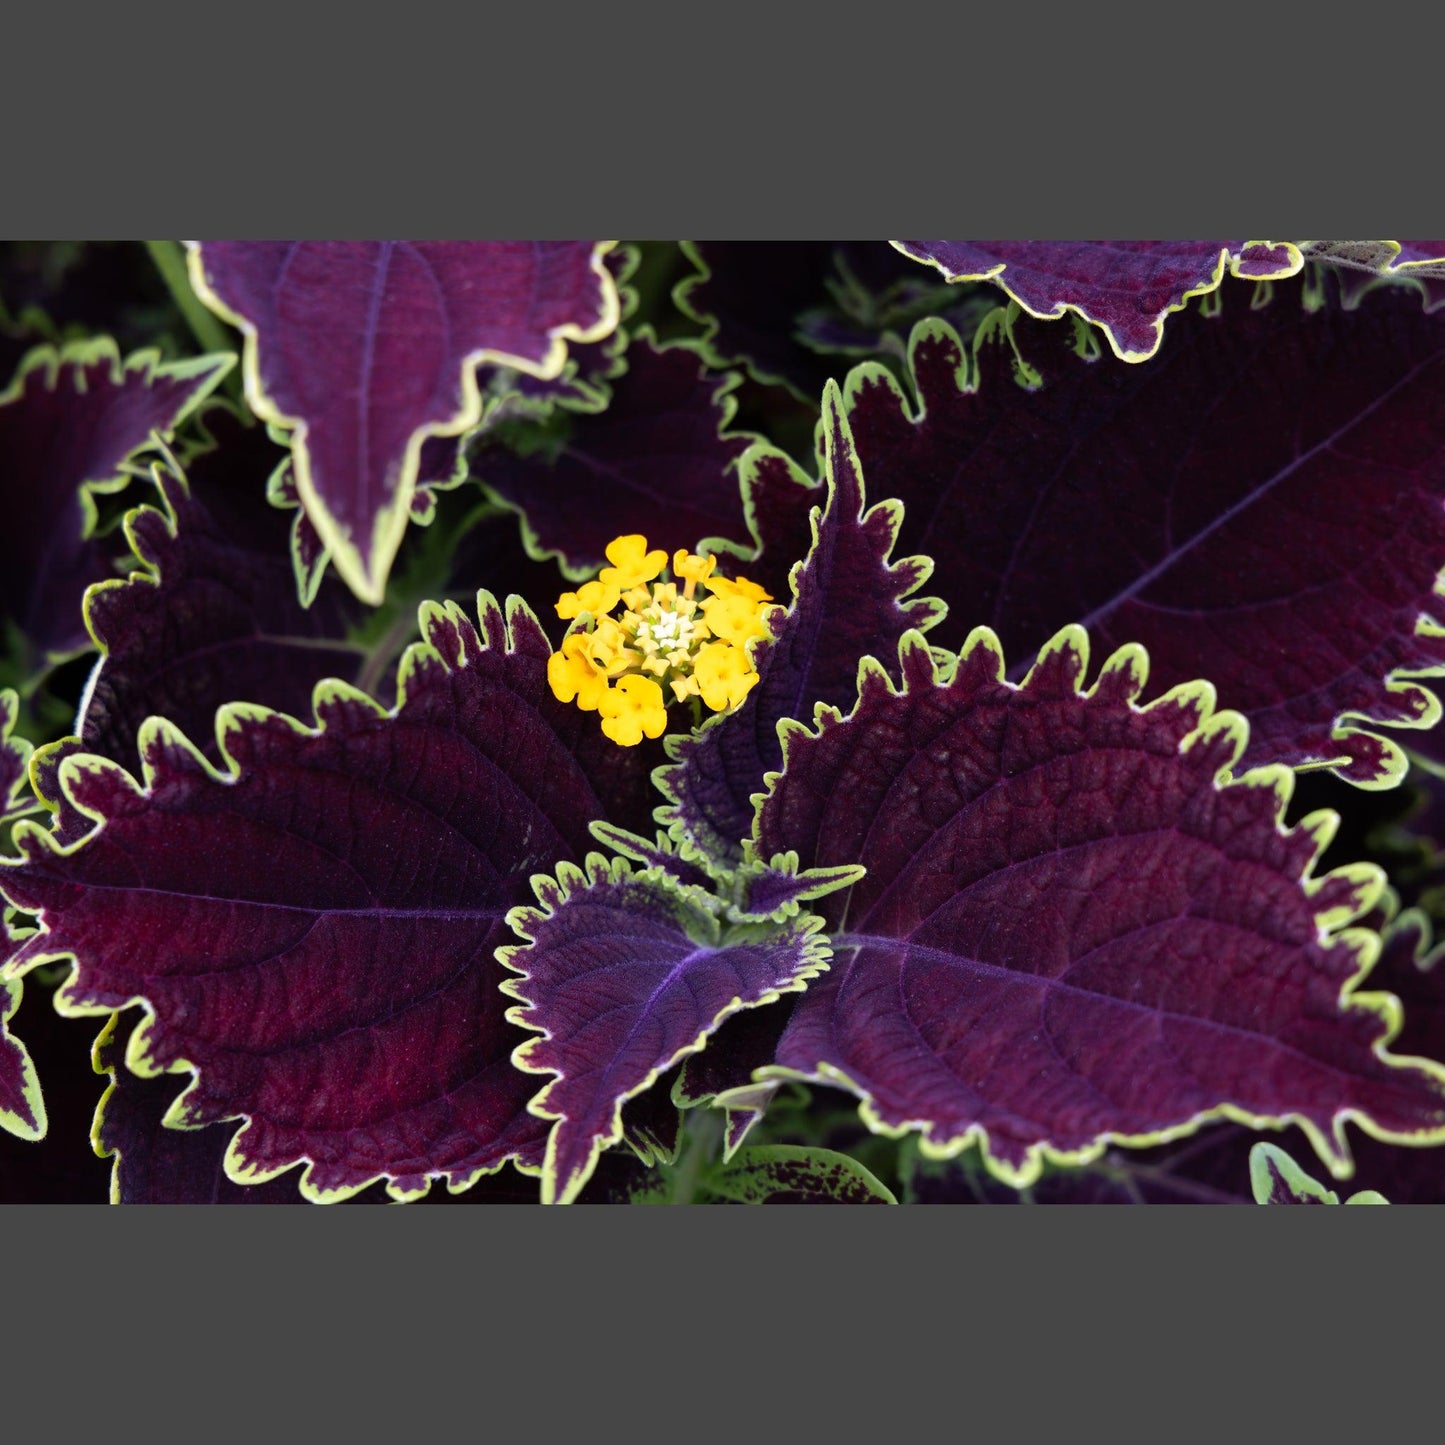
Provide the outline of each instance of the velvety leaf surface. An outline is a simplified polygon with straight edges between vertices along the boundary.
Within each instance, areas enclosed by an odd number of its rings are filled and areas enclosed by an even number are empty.
[[[46,1113],[35,1068],[24,1045],[9,1032],[8,1023],[20,1003],[22,987],[21,982],[0,980],[0,1129],[25,1139],[39,1139],[46,1133]]]
[[[509,950],[508,966],[523,975],[504,984],[504,991],[523,1001],[507,1018],[542,1034],[517,1052],[516,1063],[531,1072],[557,1075],[532,1102],[534,1112],[557,1122],[548,1141],[542,1188],[543,1202],[570,1202],[584,1185],[601,1150],[622,1137],[621,1106],[683,1057],[696,1051],[728,1015],[797,990],[826,965],[827,953],[813,918],[721,933],[706,895],[593,855],[586,872],[564,868],[536,885],[542,909],[519,908],[509,920],[530,946]]]
[[[112,549],[90,533],[96,516],[92,493],[119,490],[129,479],[124,469],[158,432],[167,438],[180,420],[218,383],[234,362],[228,355],[159,366],[156,352],[138,353],[122,362],[112,342],[99,341],[31,351],[10,389],[0,396],[0,505],[5,517],[6,561],[0,569],[0,625],[12,621],[28,639],[36,665],[49,654],[65,654],[89,645],[80,605],[87,584],[110,575]]]
[[[652,547],[693,549],[704,538],[721,537],[743,546],[747,533],[736,463],[755,439],[747,435],[723,435],[734,409],[728,395],[737,379],[708,375],[696,351],[683,345],[659,346],[640,336],[627,348],[627,371],[616,380],[610,406],[596,414],[559,406],[541,420],[508,420],[485,430],[472,463],[474,475],[526,520],[529,552],[557,556],[576,578],[589,577],[605,564],[605,546],[618,535],[642,533]]]
[[[252,1186],[235,1183],[224,1170],[225,1154],[233,1131],[218,1123],[197,1129],[169,1128],[163,1123],[183,1085],[175,1076],[139,1077],[124,1066],[122,1040],[117,1034],[118,1014],[107,1023],[95,1047],[95,1068],[111,1077],[99,1106],[94,1130],[97,1147],[111,1162],[110,1200],[118,1204],[297,1204],[305,1202],[297,1187],[298,1172],[292,1170]]]
[[[322,697],[316,730],[252,707],[222,713],[223,756],[231,771],[218,775],[172,727],[152,721],[141,732],[144,787],[111,762],[68,751],[55,768],[72,810],[97,822],[89,836],[64,848],[23,820],[16,831],[20,860],[0,864],[0,885],[17,906],[40,913],[44,931],[18,951],[11,972],[69,953],[78,963],[62,999],[72,1012],[101,1012],[141,999],[154,1015],[131,1037],[126,1065],[147,1074],[190,1067],[196,1078],[171,1115],[189,1124],[245,1119],[226,1156],[231,1179],[259,1181],[309,1159],[301,1187],[309,1199],[339,1198],[383,1177],[397,1195],[415,1194],[440,1175],[456,1188],[511,1158],[540,1165],[547,1127],[524,1108],[538,1083],[512,1066],[511,1051],[527,1037],[504,1020],[496,947],[512,938],[503,917],[528,897],[530,877],[586,850],[589,823],[605,813],[588,779],[616,750],[578,710],[555,702],[546,683],[547,642],[525,611],[509,620],[486,598],[479,633],[455,606],[431,609],[402,669],[402,700],[391,714],[339,685]]]
[[[1145,668],[1138,648],[1119,651],[1085,695],[1085,634],[1070,628],[1052,642],[1020,688],[1006,682],[995,639],[981,628],[952,671],[940,675],[921,637],[904,641],[904,691],[895,692],[879,666],[866,667],[856,710],[846,719],[823,713],[818,734],[786,728],[786,766],[758,813],[759,852],[795,849],[803,866],[863,863],[865,879],[819,903],[833,930],[834,965],[797,1005],[778,1048],[778,1063],[796,1076],[848,1085],[864,1098],[864,1118],[885,1132],[921,1129],[925,1152],[950,1154],[979,1137],[993,1166],[1014,1185],[1032,1182],[1044,1158],[1087,1161],[1109,1141],[1158,1142],[1219,1114],[1245,1122],[1298,1120],[1333,1169],[1349,1167],[1342,1125],[1352,1116],[1383,1137],[1443,1137],[1445,1085],[1441,1072],[1386,1055],[1397,1014],[1392,1000],[1354,990],[1377,939],[1365,930],[1325,933],[1363,912],[1379,889],[1379,875],[1367,865],[1309,877],[1332,822],[1316,814],[1288,833],[1278,823],[1291,775],[1279,768],[1222,788],[1216,777],[1234,764],[1245,739],[1238,715],[1212,713],[1208,685],[1174,690],[1144,709],[1136,704]]]
[[[1422,313],[1417,298],[1390,288],[1354,311],[1304,312],[1293,285],[1278,287],[1271,306],[1251,311],[1231,292],[1222,316],[1182,315],[1159,358],[1132,368],[1082,363],[1054,329],[1022,323],[1019,343],[1045,380],[1035,393],[1012,384],[987,354],[977,391],[960,386],[964,349],[948,328],[924,325],[915,334],[911,357],[919,410],[910,412],[891,377],[875,366],[859,368],[847,381],[851,425],[872,496],[899,496],[906,505],[899,549],[929,553],[951,621],[939,638],[956,647],[967,626],[992,625],[1012,658],[1030,656],[1059,626],[1081,621],[1104,648],[1141,641],[1160,686],[1206,677],[1252,724],[1245,766],[1276,760],[1295,766],[1324,762],[1362,786],[1388,786],[1404,772],[1399,747],[1359,728],[1359,718],[1408,726],[1428,722],[1439,712],[1431,693],[1398,677],[1445,666],[1445,641],[1421,617],[1437,608],[1433,584],[1445,558],[1445,322]]]
[[[895,243],[904,254],[937,268],[950,281],[993,281],[1032,315],[1049,320],[1072,310],[1103,328],[1115,354],[1125,361],[1144,361],[1155,354],[1162,338],[1165,315],[1183,308],[1190,297],[1216,290],[1227,273],[1256,281],[1291,276],[1302,268],[1300,249],[1290,243],[1227,241],[1127,241],[902,241]]]
[[[896,1204],[895,1196],[874,1176],[849,1156],[829,1150],[779,1145],[760,1145],[741,1148],[728,1163],[713,1170],[706,1179],[708,1192],[727,1202],[739,1204]]]
[[[890,561],[900,521],[896,503],[866,508],[863,477],[836,386],[829,384],[824,402],[826,506],[814,529],[814,544],[794,582],[794,600],[780,624],[775,622],[775,642],[759,644],[755,655],[759,679],[738,711],[722,715],[691,736],[668,744],[676,764],[658,776],[670,804],[658,814],[679,839],[717,863],[739,862],[753,816],[752,796],[763,788],[765,775],[782,764],[776,725],[785,718],[809,718],[815,705],[847,706],[855,695],[858,665],[866,654],[891,656],[906,629],[930,627],[942,611],[932,599],[910,598],[929,576],[928,559],[913,557]]]
[[[192,250],[192,278],[202,299],[245,332],[247,397],[258,416],[294,430],[293,453],[299,497],[344,578],[363,599],[378,604],[415,495],[421,446],[428,436],[457,434],[478,423],[482,408],[474,368],[491,360],[548,377],[563,369],[567,339],[594,341],[616,328],[617,290],[602,261],[605,245],[578,241],[207,241]]]
[[[363,650],[346,642],[346,630],[361,610],[338,581],[323,582],[314,605],[302,607],[292,583],[286,514],[265,502],[265,479],[274,448],[259,426],[248,426],[224,411],[209,419],[216,446],[189,462],[185,480],[160,467],[154,475],[163,509],[140,507],[126,520],[133,548],[145,570],[99,585],[86,600],[90,627],[104,654],[86,695],[78,730],[87,748],[131,767],[140,725],[151,714],[164,716],[197,740],[213,762],[219,756],[213,732],[216,709],[230,701],[254,702],[302,718],[309,713],[312,686],[326,676],[355,682],[367,657]]]

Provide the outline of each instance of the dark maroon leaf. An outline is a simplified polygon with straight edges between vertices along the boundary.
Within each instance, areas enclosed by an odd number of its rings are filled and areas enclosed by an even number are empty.
[[[1045,378],[1041,391],[1024,392],[987,364],[976,392],[960,385],[964,349],[949,328],[924,324],[915,334],[910,356],[919,409],[910,413],[893,378],[876,366],[859,367],[848,379],[850,419],[871,494],[905,501],[900,550],[929,553],[951,623],[939,638],[956,647],[968,626],[991,625],[1012,657],[1031,655],[1058,627],[1077,620],[1106,648],[1141,641],[1162,687],[1206,676],[1251,722],[1251,743],[1242,763],[1328,764],[1361,786],[1390,786],[1404,773],[1401,749],[1360,727],[1360,720],[1418,727],[1439,713],[1431,693],[1400,678],[1445,665],[1445,633],[1420,619],[1438,606],[1433,586],[1445,556],[1445,417],[1445,325],[1399,291],[1378,294],[1356,312],[1301,310],[1298,287],[1280,287],[1271,306],[1251,311],[1231,295],[1222,318],[1191,312],[1175,321],[1170,346],[1154,361],[1128,368],[1080,362],[1056,330],[1024,322],[1018,336]]]
[[[901,518],[898,506],[890,501],[866,508],[863,478],[837,388],[830,384],[824,396],[824,476],[827,504],[813,526],[813,546],[793,582],[795,597],[771,644],[760,643],[755,654],[759,680],[737,711],[719,716],[691,736],[672,739],[667,747],[676,764],[659,774],[658,785],[670,801],[658,814],[682,843],[718,864],[733,865],[742,858],[742,843],[752,827],[753,796],[763,789],[766,775],[782,764],[777,725],[785,718],[808,718],[816,705],[847,706],[855,697],[859,662],[868,654],[891,656],[908,627],[930,628],[942,614],[936,601],[912,596],[930,575],[926,557],[890,561]]]
[[[89,643],[80,606],[86,585],[111,574],[112,547],[93,535],[96,516],[95,494],[118,491],[131,480],[127,469],[158,433],[164,437],[216,386],[235,361],[231,356],[213,356],[162,365],[156,352],[139,352],[122,362],[113,342],[103,339],[62,348],[40,347],[28,355],[11,388],[0,396],[0,502],[6,518],[6,562],[0,569],[0,625],[13,620],[30,643],[33,664],[82,649]]]
[[[95,1046],[95,1068],[111,1078],[98,1106],[94,1134],[98,1151],[111,1162],[110,1200],[117,1204],[295,1204],[305,1202],[297,1187],[298,1174],[292,1170],[251,1186],[235,1183],[225,1171],[225,1155],[233,1133],[221,1124],[189,1129],[166,1127],[164,1121],[181,1089],[181,1080],[172,1075],[142,1078],[125,1069],[116,1033],[122,1016],[116,1013],[107,1022]]]
[[[708,375],[694,349],[681,344],[659,347],[641,335],[626,350],[627,371],[617,379],[610,406],[596,415],[560,405],[541,419],[506,420],[484,431],[472,463],[475,476],[525,519],[529,553],[556,557],[573,578],[591,577],[605,562],[605,546],[618,535],[645,534],[651,547],[694,549],[702,539],[728,538],[741,548],[747,532],[737,470],[738,460],[756,438],[723,433],[734,411],[730,396],[737,377]]]
[[[1221,785],[1246,743],[1239,715],[1213,712],[1208,684],[1177,688],[1143,709],[1136,704],[1147,669],[1138,647],[1116,652],[1089,693],[1080,693],[1088,641],[1073,627],[1052,640],[1020,688],[1007,682],[995,638],[980,628],[956,663],[940,671],[920,636],[904,640],[901,693],[878,664],[867,664],[853,713],[821,712],[816,735],[796,723],[784,727],[786,766],[759,810],[756,845],[762,856],[794,848],[805,867],[863,863],[865,879],[819,905],[833,926],[834,966],[798,1003],[778,1048],[779,1075],[844,1084],[862,1095],[864,1119],[884,1133],[921,1129],[926,1153],[957,1153],[978,1137],[996,1171],[1016,1186],[1033,1181],[1044,1160],[1086,1162],[1113,1141],[1160,1143],[1217,1115],[1256,1125],[1297,1120],[1334,1170],[1347,1171],[1346,1119],[1394,1140],[1445,1138],[1445,1068],[1391,1057],[1392,1001],[1355,989],[1372,956],[1375,934],[1341,928],[1380,892],[1379,871],[1359,864],[1316,878],[1309,871],[1333,829],[1334,814],[1314,814],[1289,832],[1279,825],[1293,775],[1276,767]]]
[[[591,855],[586,871],[566,866],[535,884],[542,909],[518,908],[508,921],[530,944],[505,950],[508,966],[522,975],[502,987],[521,1002],[506,1017],[543,1035],[516,1052],[516,1063],[531,1072],[557,1075],[530,1105],[535,1113],[556,1122],[548,1141],[542,1185],[543,1202],[571,1202],[583,1187],[602,1150],[622,1137],[622,1105],[682,1058],[696,1052],[727,1016],[800,989],[826,965],[827,949],[811,916],[781,925],[720,929],[708,895],[650,873],[632,874],[627,863]]]
[[[594,341],[614,331],[619,314],[616,288],[602,261],[606,244],[577,241],[208,241],[192,248],[192,279],[201,298],[246,334],[246,392],[252,408],[267,421],[293,430],[295,481],[303,505],[345,581],[367,602],[379,604],[412,507],[423,443],[428,437],[458,435],[480,421],[481,398],[475,373],[478,362],[499,362],[546,378],[564,366],[567,340]]]
[[[1125,361],[1143,361],[1154,355],[1161,342],[1165,315],[1183,309],[1189,298],[1216,290],[1227,273],[1256,281],[1294,276],[1304,264],[1300,251],[1293,243],[1229,241],[901,241],[895,243],[904,254],[935,267],[950,281],[992,281],[1033,316],[1052,320],[1072,310],[1103,329],[1115,354]]]
[[[527,1036],[504,1021],[496,947],[510,938],[504,914],[529,897],[529,878],[586,851],[589,823],[605,814],[588,776],[602,776],[617,751],[579,710],[556,703],[546,682],[547,642],[528,613],[503,614],[485,597],[479,633],[454,604],[424,612],[425,643],[410,648],[401,666],[401,700],[390,714],[340,683],[319,691],[315,730],[255,707],[228,706],[219,718],[228,773],[216,773],[173,727],[156,718],[141,729],[144,787],[108,760],[67,751],[55,770],[71,808],[95,821],[87,838],[64,849],[30,822],[16,825],[20,859],[0,862],[5,895],[41,918],[42,932],[19,949],[12,973],[67,955],[78,960],[62,1001],[74,1012],[103,1012],[142,1000],[152,1016],[132,1035],[125,1062],[136,1073],[191,1069],[195,1079],[170,1113],[172,1123],[246,1122],[227,1150],[232,1180],[259,1182],[308,1159],[301,1191],[312,1200],[343,1197],[382,1177],[397,1196],[416,1194],[441,1175],[456,1189],[511,1158],[540,1165],[547,1126],[525,1110],[538,1082],[512,1066],[511,1053]]]
[[[252,702],[302,718],[309,712],[312,689],[324,676],[356,681],[367,654],[345,638],[360,609],[339,582],[325,582],[311,607],[302,607],[292,583],[285,514],[265,502],[266,466],[274,449],[259,426],[247,426],[227,411],[208,418],[216,445],[189,462],[187,480],[157,466],[154,476],[164,510],[142,506],[128,516],[127,529],[143,571],[94,587],[87,599],[87,620],[104,654],[84,699],[78,730],[88,749],[131,767],[140,726],[148,715],[163,715],[179,726],[214,761],[219,757],[213,731],[216,709],[230,701]]]
[[[839,373],[839,365],[802,340],[804,334],[813,340],[819,331],[818,309],[829,305],[829,282],[836,279],[840,263],[847,268],[861,293],[873,297],[897,283],[907,283],[911,269],[886,242],[822,242],[705,241],[681,243],[696,271],[676,288],[676,299],[684,314],[704,325],[703,352],[715,366],[743,365],[759,382],[784,384],[802,399],[815,405],[826,381]]]

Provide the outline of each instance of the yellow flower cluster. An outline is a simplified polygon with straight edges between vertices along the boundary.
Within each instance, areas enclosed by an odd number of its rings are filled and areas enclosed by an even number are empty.
[[[744,578],[728,579],[715,574],[716,558],[677,551],[672,558],[672,580],[658,581],[668,562],[665,550],[648,550],[644,535],[631,534],[615,538],[606,548],[608,563],[595,580],[562,595],[556,605],[559,617],[579,620],[549,661],[548,678],[555,697],[600,714],[603,733],[623,747],[665,732],[668,692],[677,702],[695,696],[715,712],[738,707],[758,678],[747,643],[767,635],[768,592]],[[624,609],[618,616],[611,615],[620,603]]]

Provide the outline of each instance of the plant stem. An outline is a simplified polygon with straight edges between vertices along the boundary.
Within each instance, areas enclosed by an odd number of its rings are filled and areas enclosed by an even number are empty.
[[[234,339],[218,318],[200,301],[190,284],[183,248],[178,242],[166,240],[144,242],[148,251],[178,308],[204,353],[235,353],[237,349]],[[242,397],[240,372],[238,367],[227,376],[225,384],[239,402]]]

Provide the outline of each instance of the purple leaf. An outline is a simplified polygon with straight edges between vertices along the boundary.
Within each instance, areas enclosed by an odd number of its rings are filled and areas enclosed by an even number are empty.
[[[592,576],[605,562],[605,547],[617,535],[646,534],[651,547],[694,549],[701,539],[730,538],[740,551],[747,529],[737,472],[738,459],[756,439],[746,434],[723,435],[735,407],[729,395],[738,378],[708,375],[694,350],[681,343],[658,348],[645,336],[634,339],[626,352],[627,371],[617,379],[610,406],[594,415],[560,405],[541,420],[508,420],[484,431],[473,465],[475,476],[525,519],[529,553],[557,557],[575,580]]]
[[[10,389],[0,396],[0,502],[6,518],[6,562],[0,569],[0,623],[12,619],[29,641],[36,663],[83,649],[89,643],[80,605],[87,584],[110,575],[112,549],[93,534],[96,518],[95,494],[118,491],[130,481],[128,470],[157,433],[164,437],[216,386],[235,362],[232,356],[212,356],[161,366],[156,352],[140,352],[122,362],[113,342],[103,339],[60,348],[42,347],[30,353]]]
[[[304,717],[314,685],[326,676],[355,682],[365,660],[364,650],[345,642],[347,628],[361,610],[337,582],[325,583],[312,607],[302,607],[292,586],[285,514],[266,504],[264,482],[275,451],[261,427],[244,425],[233,413],[221,411],[208,418],[215,445],[188,463],[188,481],[159,466],[154,475],[163,508],[139,507],[126,518],[133,549],[145,570],[96,586],[87,597],[87,620],[104,654],[85,696],[78,730],[87,748],[130,767],[134,762],[136,737],[146,716],[163,714],[189,736],[206,740],[202,750],[216,761],[213,719],[221,704],[242,700]]]
[[[45,1136],[47,1125],[46,1112],[35,1067],[24,1045],[8,1031],[8,1022],[20,1004],[22,989],[21,982],[0,979],[0,1129],[24,1139],[37,1140]]]
[[[191,248],[191,279],[202,299],[246,334],[245,384],[252,409],[269,422],[292,429],[295,478],[302,504],[345,581],[368,603],[379,604],[414,501],[422,445],[428,437],[458,435],[480,421],[481,399],[475,373],[478,362],[499,362],[546,378],[562,371],[568,339],[591,342],[609,334],[617,324],[619,298],[603,260],[606,244],[575,241],[207,241]]]
[[[708,1173],[706,1191],[721,1201],[737,1204],[896,1204],[896,1198],[871,1172],[845,1154],[825,1149],[780,1145],[743,1147],[725,1164]]]
[[[777,725],[784,719],[809,717],[815,705],[847,706],[855,697],[859,662],[867,655],[892,655],[906,629],[931,627],[943,613],[935,600],[911,597],[930,575],[926,557],[890,561],[901,518],[897,503],[885,502],[866,509],[863,478],[837,387],[830,383],[824,395],[824,473],[826,506],[813,525],[813,546],[793,579],[794,601],[780,624],[775,623],[775,642],[758,644],[756,659],[759,680],[737,712],[722,715],[689,737],[674,739],[667,748],[676,763],[659,774],[658,784],[669,801],[658,815],[689,848],[721,864],[739,862],[753,818],[753,797],[783,760]]]
[[[976,391],[963,386],[964,349],[948,327],[923,324],[910,348],[918,411],[910,411],[891,375],[868,365],[851,374],[846,391],[859,456],[873,496],[899,496],[906,506],[899,548],[931,554],[951,625],[941,637],[957,647],[965,627],[991,625],[1011,656],[1027,656],[1061,626],[1078,620],[1105,648],[1141,641],[1162,687],[1207,676],[1225,702],[1249,715],[1252,741],[1242,763],[1327,764],[1359,786],[1389,787],[1404,773],[1401,749],[1358,726],[1362,720],[1418,727],[1439,714],[1433,695],[1401,678],[1445,666],[1445,637],[1424,616],[1439,606],[1433,588],[1445,555],[1445,414],[1436,397],[1445,380],[1445,325],[1400,291],[1378,294],[1356,313],[1302,311],[1297,287],[1279,287],[1273,304],[1257,311],[1230,304],[1222,317],[1181,316],[1163,355],[1134,368],[1084,364],[1055,330],[1024,322],[1018,337],[1045,377],[1042,390],[1025,392],[987,363]]]
[[[1229,241],[1127,241],[901,241],[893,243],[906,255],[937,268],[950,281],[993,281],[1032,316],[1052,320],[1071,310],[1103,328],[1115,355],[1130,363],[1146,360],[1159,350],[1165,315],[1182,310],[1189,298],[1218,289],[1226,273],[1256,281],[1285,278],[1300,271],[1304,258],[1293,243]]]
[[[124,1050],[117,1036],[121,1014],[113,1014],[94,1045],[94,1067],[110,1081],[97,1107],[93,1134],[97,1151],[111,1160],[110,1200],[117,1204],[305,1204],[297,1185],[299,1176],[290,1171],[256,1184],[241,1185],[226,1175],[225,1159],[232,1132],[222,1125],[185,1129],[165,1125],[181,1083],[173,1074],[144,1078],[130,1072],[122,1061]],[[385,1191],[377,1184],[346,1202],[385,1202]]]
[[[246,1121],[227,1148],[226,1171],[235,1182],[259,1182],[308,1160],[301,1191],[313,1200],[343,1197],[382,1177],[396,1196],[416,1194],[441,1175],[456,1189],[511,1159],[539,1168],[547,1127],[525,1109],[538,1084],[510,1063],[525,1035],[504,1020],[496,947],[511,938],[504,914],[529,897],[529,878],[586,851],[589,824],[606,812],[591,785],[618,753],[584,715],[555,701],[545,680],[549,646],[529,613],[515,609],[508,618],[486,597],[479,632],[454,605],[423,610],[424,643],[409,649],[401,667],[401,700],[391,713],[340,683],[319,690],[315,729],[254,707],[226,707],[218,722],[227,772],[217,773],[172,726],[153,718],[140,731],[144,786],[110,762],[63,748],[54,769],[72,812],[94,821],[88,836],[72,842],[62,813],[60,843],[23,820],[14,839],[22,857],[0,862],[5,895],[41,918],[41,932],[19,948],[11,972],[70,955],[78,961],[61,999],[71,1012],[107,1012],[141,1000],[151,1015],[129,1040],[126,1066],[148,1076],[189,1067],[195,1078],[167,1116],[172,1124]]]
[[[622,1106],[685,1056],[695,1053],[726,1017],[800,989],[826,966],[827,949],[811,916],[777,927],[719,928],[707,894],[646,873],[633,875],[627,863],[593,854],[583,870],[565,866],[535,884],[542,909],[518,908],[508,921],[530,944],[505,950],[508,966],[523,976],[503,983],[503,991],[522,1001],[506,1014],[510,1020],[542,1034],[517,1051],[516,1063],[530,1072],[557,1075],[531,1103],[532,1112],[556,1122],[548,1140],[542,1186],[542,1202],[571,1202],[586,1183],[602,1150],[622,1137]]]
[[[995,638],[979,628],[956,663],[940,670],[920,636],[904,640],[902,692],[876,663],[867,665],[852,714],[821,713],[818,733],[785,727],[786,766],[759,810],[756,847],[764,854],[795,848],[803,865],[864,864],[866,878],[820,905],[833,927],[834,966],[795,1007],[769,1074],[844,1084],[862,1096],[865,1121],[887,1134],[921,1129],[925,1153],[948,1155],[980,1138],[993,1169],[1017,1187],[1037,1177],[1043,1161],[1086,1162],[1110,1142],[1161,1143],[1219,1115],[1255,1125],[1297,1120],[1334,1171],[1349,1170],[1343,1123],[1353,1117],[1379,1137],[1421,1141],[1445,1137],[1445,1070],[1385,1053],[1396,1026],[1393,999],[1355,990],[1377,941],[1367,930],[1336,931],[1374,901],[1381,875],[1368,864],[1310,876],[1337,819],[1320,812],[1288,832],[1279,825],[1293,775],[1276,767],[1221,785],[1245,745],[1245,726],[1238,714],[1214,713],[1208,683],[1177,688],[1141,709],[1145,659],[1137,646],[1119,650],[1084,694],[1087,638],[1073,627],[1051,641],[1021,687],[1008,683]]]

